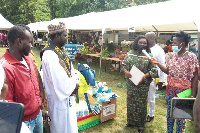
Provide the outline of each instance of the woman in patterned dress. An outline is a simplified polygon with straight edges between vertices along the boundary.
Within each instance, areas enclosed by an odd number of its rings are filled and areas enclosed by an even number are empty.
[[[151,61],[159,66],[163,72],[164,72],[168,75],[167,80],[168,86],[167,84],[166,91],[167,113],[167,133],[173,133],[174,121],[175,120],[170,118],[171,100],[173,97],[177,97],[177,94],[189,88],[191,88],[192,93],[190,97],[196,97],[196,90],[198,82],[198,63],[196,55],[190,52],[186,51],[190,37],[186,32],[181,31],[178,33],[176,33],[174,38],[173,39],[173,44],[172,48],[174,52],[170,55],[167,61],[167,65],[166,67],[161,65],[156,59],[152,58],[152,60]],[[176,129],[176,133],[180,133],[184,132],[182,128],[183,126],[183,121],[181,120],[177,120],[176,125],[177,123]]]
[[[135,126],[139,127],[138,128],[138,132],[141,133],[144,131],[145,121],[146,121],[147,109],[147,101],[148,89],[152,79],[158,77],[158,73],[156,68],[141,51],[144,49],[150,54],[150,50],[149,45],[147,41],[144,36],[138,36],[132,45],[132,50],[129,51],[126,56],[122,63],[122,70],[127,78],[127,122],[126,127]],[[135,66],[141,71],[145,74],[137,86],[129,79],[133,76],[138,76],[136,75],[131,75],[129,71],[130,71],[133,65]]]

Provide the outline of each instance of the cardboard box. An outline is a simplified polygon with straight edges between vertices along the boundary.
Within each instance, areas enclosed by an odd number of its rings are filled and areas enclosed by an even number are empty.
[[[100,122],[102,122],[106,121],[110,119],[112,119],[116,117],[116,98],[112,99],[110,101],[104,102],[100,102],[101,106],[102,105],[101,109],[100,118]]]

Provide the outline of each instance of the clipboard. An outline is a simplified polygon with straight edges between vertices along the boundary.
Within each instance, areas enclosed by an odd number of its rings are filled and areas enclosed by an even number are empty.
[[[130,78],[129,79],[137,86],[142,78],[143,78],[144,74],[144,73],[139,70],[138,68],[133,65],[130,71],[130,74],[133,76]]]
[[[196,98],[180,98],[174,97],[173,99],[172,97],[171,104],[171,110],[170,117],[173,119],[186,119],[193,120],[193,106]]]
[[[19,103],[11,102],[0,102],[0,131],[4,133],[20,133],[22,122],[24,114],[24,109],[25,109],[23,104]]]

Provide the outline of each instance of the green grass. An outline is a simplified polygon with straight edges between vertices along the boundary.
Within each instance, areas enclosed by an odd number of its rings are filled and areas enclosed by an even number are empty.
[[[95,126],[80,132],[81,133],[137,133],[137,130],[134,128],[125,128],[126,120],[126,88],[120,88],[118,87],[118,83],[120,83],[124,84],[125,82],[124,74],[116,71],[112,72],[105,72],[104,69],[105,65],[103,61],[102,65],[101,74],[99,74],[99,64],[89,63],[88,65],[93,69],[96,71],[96,77],[95,79],[102,82],[107,82],[108,87],[113,89],[111,90],[120,96],[117,100],[117,117],[115,118],[99,124]],[[145,129],[145,133],[165,133],[166,129],[166,103],[164,97],[159,97],[161,98],[156,98],[156,109],[154,121],[150,123],[147,123]],[[35,55],[35,59],[38,68],[40,67],[41,63],[39,56],[39,54],[40,50],[33,48],[33,51]],[[191,122],[187,122],[187,124],[186,133],[194,133],[194,123],[190,121]],[[0,56],[2,56],[5,51],[5,48],[0,48]],[[74,62],[74,66],[77,70],[77,61]],[[81,63],[86,63],[85,61],[81,60]],[[163,90],[158,92],[162,94],[163,94]]]

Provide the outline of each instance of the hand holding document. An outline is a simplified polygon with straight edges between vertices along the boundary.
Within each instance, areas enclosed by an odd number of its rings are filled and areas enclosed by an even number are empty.
[[[133,77],[129,78],[133,83],[137,86],[143,77],[144,75],[145,74],[138,69],[138,68],[133,65],[131,70],[130,71],[130,72],[132,76]]]

